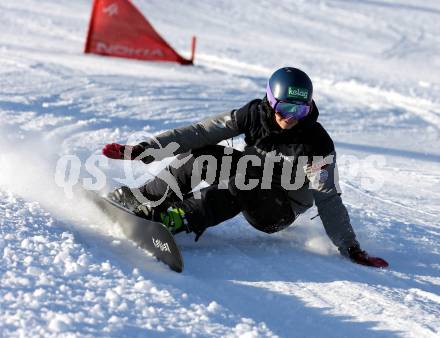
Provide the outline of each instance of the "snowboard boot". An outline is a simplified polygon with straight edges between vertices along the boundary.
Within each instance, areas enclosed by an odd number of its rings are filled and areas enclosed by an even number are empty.
[[[186,217],[185,212],[182,208],[176,207],[171,206],[166,209],[157,207],[158,208],[154,208],[146,204],[140,204],[134,211],[136,215],[150,220],[159,222],[165,225],[172,234],[176,234],[182,232],[182,231],[191,232],[188,226],[188,223]]]
[[[121,187],[116,189],[108,194],[107,197],[113,201],[119,204],[125,208],[130,210],[131,211],[135,211],[136,209],[140,204],[139,202],[134,195],[129,187],[125,186],[121,186]]]

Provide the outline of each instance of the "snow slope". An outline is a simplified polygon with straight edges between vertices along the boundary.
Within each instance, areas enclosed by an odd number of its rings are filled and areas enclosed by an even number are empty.
[[[254,2],[249,0],[213,2],[138,0],[134,1],[172,45],[188,55],[191,34],[199,38],[195,67],[121,60],[81,54],[92,1],[3,0],[0,4],[0,220],[0,336],[218,337],[439,337],[440,331],[440,223],[438,219],[440,200],[440,3],[436,1],[331,0]],[[341,258],[325,235],[319,219],[310,220],[315,209],[300,217],[291,228],[271,236],[256,232],[240,216],[210,230],[195,244],[190,236],[176,236],[185,260],[185,272],[177,275],[123,237],[119,228],[85,201],[71,197],[70,191],[56,184],[76,175],[72,168],[66,178],[55,175],[65,158],[81,163],[78,185],[93,177],[86,168],[86,159],[98,160],[101,147],[108,142],[124,142],[190,123],[215,113],[239,107],[252,98],[263,96],[267,75],[284,64],[303,68],[314,81],[321,122],[333,137],[337,147],[343,198],[363,248],[388,260],[392,266],[385,271],[355,265]],[[123,164],[101,159],[100,168],[106,175],[106,189],[120,185],[125,175]],[[155,174],[162,164],[134,167],[137,174]]]

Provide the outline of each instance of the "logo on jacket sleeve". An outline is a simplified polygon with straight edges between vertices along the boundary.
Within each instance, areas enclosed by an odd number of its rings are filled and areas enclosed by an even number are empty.
[[[319,181],[319,183],[322,183],[326,182],[329,176],[329,174],[327,170],[325,169],[321,169],[317,175],[317,177]]]

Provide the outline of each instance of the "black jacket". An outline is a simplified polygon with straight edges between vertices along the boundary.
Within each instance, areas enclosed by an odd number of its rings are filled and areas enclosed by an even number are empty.
[[[341,200],[336,163],[336,155],[333,140],[318,121],[319,111],[314,101],[310,114],[303,119],[291,129],[283,130],[275,123],[274,112],[265,99],[255,99],[240,108],[214,116],[197,123],[183,127],[170,130],[156,136],[156,140],[151,140],[141,143],[145,148],[158,148],[159,143],[163,148],[173,142],[177,142],[178,148],[175,155],[216,143],[243,134],[245,143],[244,153],[251,155],[257,155],[265,161],[269,159],[275,159],[274,172],[274,181],[285,186],[293,208],[297,213],[302,213],[315,203],[327,234],[334,244],[338,247],[342,254],[347,254],[347,248],[354,245],[358,245],[347,211]],[[288,163],[293,169],[289,173],[294,174],[286,177],[281,169]]]

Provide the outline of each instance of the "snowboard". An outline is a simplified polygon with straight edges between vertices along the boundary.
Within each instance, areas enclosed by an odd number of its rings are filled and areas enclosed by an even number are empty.
[[[125,235],[136,243],[154,256],[160,261],[168,265],[172,271],[182,272],[184,265],[180,250],[176,243],[172,234],[162,223],[148,220],[138,216],[130,210],[125,208],[114,201],[93,191],[85,191],[87,197],[116,222],[120,225]]]

